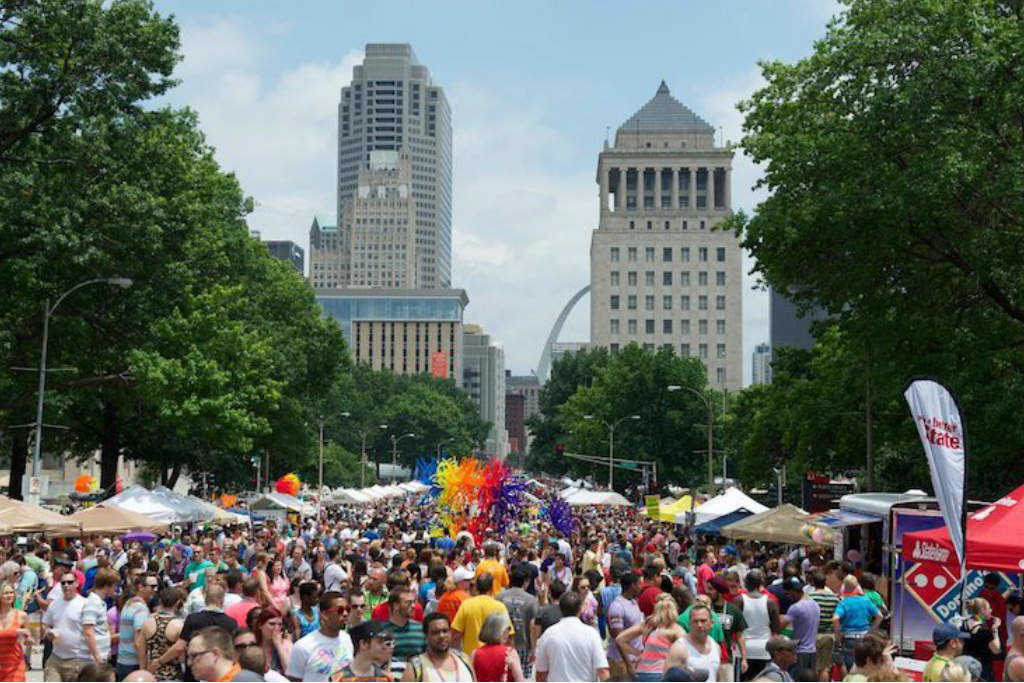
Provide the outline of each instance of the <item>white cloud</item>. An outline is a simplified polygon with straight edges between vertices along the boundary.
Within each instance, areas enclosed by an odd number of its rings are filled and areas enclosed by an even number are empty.
[[[314,215],[335,216],[335,201],[337,104],[341,87],[350,81],[353,66],[362,61],[362,51],[351,51],[336,63],[312,62],[284,69],[269,78],[272,40],[293,29],[290,21],[253,26],[233,17],[214,17],[201,23],[187,23],[181,26],[184,60],[176,73],[183,83],[171,93],[170,100],[197,110],[202,127],[222,167],[237,174],[245,191],[256,199],[257,209],[249,218],[250,226],[266,238],[290,239],[306,248],[308,227]]]

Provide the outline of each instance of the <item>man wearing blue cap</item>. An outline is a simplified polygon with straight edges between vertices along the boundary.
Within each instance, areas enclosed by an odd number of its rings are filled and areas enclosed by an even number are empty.
[[[940,624],[933,629],[933,641],[936,647],[936,652],[926,665],[922,675],[922,680],[926,683],[940,681],[943,670],[946,666],[953,663],[954,658],[962,654],[964,641],[970,638],[970,634],[962,631],[958,628],[949,624]]]

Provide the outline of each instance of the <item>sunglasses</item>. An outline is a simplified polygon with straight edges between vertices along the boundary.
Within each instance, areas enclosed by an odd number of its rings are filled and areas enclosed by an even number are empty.
[[[63,585],[74,585],[77,583],[76,580],[62,580],[60,583]]]

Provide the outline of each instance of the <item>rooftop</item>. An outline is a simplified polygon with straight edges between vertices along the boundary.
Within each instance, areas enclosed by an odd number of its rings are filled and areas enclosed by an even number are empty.
[[[715,128],[673,97],[666,83],[662,81],[654,97],[618,128],[618,132],[696,132],[713,133]]]

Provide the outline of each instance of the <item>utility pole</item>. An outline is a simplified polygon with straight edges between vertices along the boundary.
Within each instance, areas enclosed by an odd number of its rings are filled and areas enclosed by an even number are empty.
[[[608,485],[609,490],[614,490],[613,486],[614,480],[614,436],[616,427],[622,422],[626,420],[632,420],[637,421],[641,419],[639,414],[628,415],[610,423],[588,414],[583,416],[585,420],[597,420],[609,428],[609,451],[608,466],[609,470]]]
[[[324,445],[324,416],[320,415],[318,420],[319,434],[319,446],[317,508],[317,523],[319,526],[322,508],[323,488]]]

